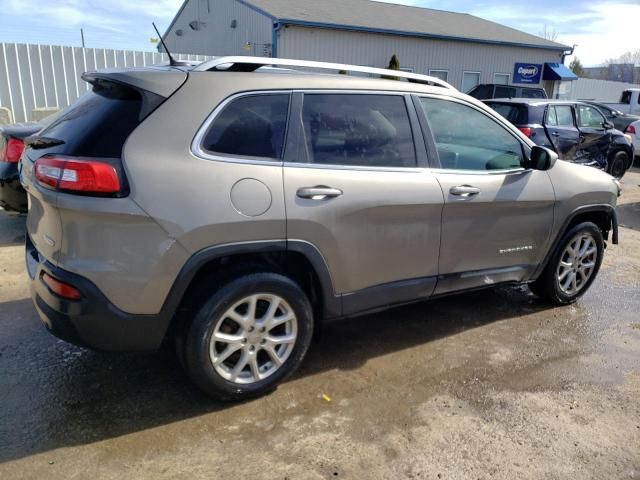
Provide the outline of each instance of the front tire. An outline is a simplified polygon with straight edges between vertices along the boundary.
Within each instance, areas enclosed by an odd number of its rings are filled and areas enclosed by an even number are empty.
[[[184,346],[184,356],[187,372],[194,382],[213,398],[224,401],[237,401],[261,395],[271,390],[297,369],[307,352],[313,333],[313,314],[308,298],[299,286],[287,277],[272,273],[258,273],[240,277],[230,282],[211,295],[200,308],[189,328]]]
[[[577,225],[569,230],[563,237],[540,277],[529,286],[532,292],[544,299],[556,305],[565,305],[573,303],[588,290],[595,278],[601,265],[604,251],[604,241],[601,230],[594,224],[590,222],[585,222]]]
[[[611,155],[608,164],[607,168],[607,172],[615,178],[620,179],[624,176],[630,163],[629,160],[629,156],[625,152],[621,151],[617,151]]]

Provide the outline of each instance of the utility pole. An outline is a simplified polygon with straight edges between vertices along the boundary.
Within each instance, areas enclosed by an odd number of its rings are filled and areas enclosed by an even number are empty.
[[[81,28],[80,31],[81,36],[82,48],[85,48],[85,42],[83,28]]]

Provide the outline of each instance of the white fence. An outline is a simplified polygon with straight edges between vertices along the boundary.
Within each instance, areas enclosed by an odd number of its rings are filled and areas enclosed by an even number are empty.
[[[7,43],[0,43],[0,107],[11,109],[13,122],[31,121],[33,109],[44,108],[60,109],[69,105],[88,89],[88,84],[81,79],[82,72],[107,68],[146,66],[169,61],[166,54],[151,52],[44,45]],[[180,60],[201,61],[211,58],[200,55],[173,54],[175,58]]]
[[[620,82],[583,78],[570,82],[570,90],[566,98],[574,100],[587,100],[605,102],[618,102],[620,98],[622,91],[629,88],[640,88],[640,85]]]

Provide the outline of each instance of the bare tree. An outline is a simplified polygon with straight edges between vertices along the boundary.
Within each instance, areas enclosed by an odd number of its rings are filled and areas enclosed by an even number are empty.
[[[558,37],[559,34],[557,30],[553,27],[545,23],[543,27],[543,29],[539,34],[541,37],[551,41],[556,41]]]
[[[606,59],[604,63],[607,66],[614,64],[629,64],[640,65],[640,48],[635,50],[627,51],[618,57]]]

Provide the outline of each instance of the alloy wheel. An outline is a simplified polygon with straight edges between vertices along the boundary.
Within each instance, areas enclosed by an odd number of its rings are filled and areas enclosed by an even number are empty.
[[[210,359],[215,370],[223,379],[240,384],[250,384],[263,380],[272,375],[284,364],[293,351],[296,342],[298,326],[294,311],[282,297],[272,294],[260,293],[245,297],[229,308],[218,322],[210,340],[209,351]]]
[[[588,282],[596,268],[598,253],[597,243],[591,234],[583,232],[575,236],[569,241],[562,254],[556,272],[556,277],[559,288],[565,295],[572,296],[582,290]]]

